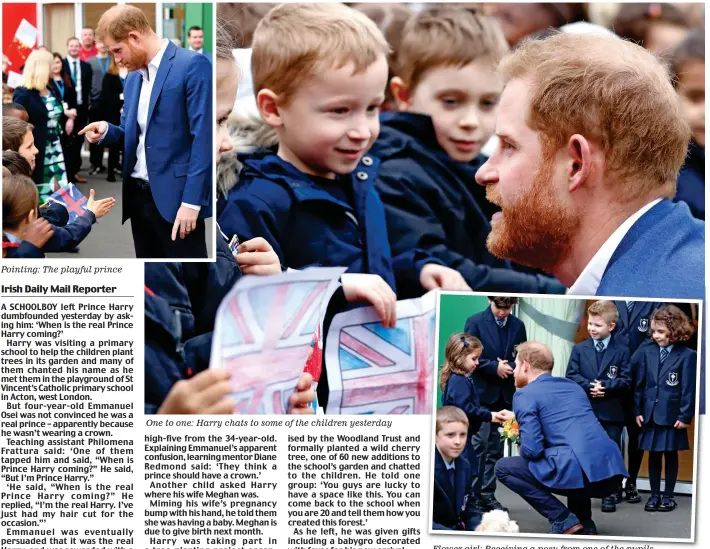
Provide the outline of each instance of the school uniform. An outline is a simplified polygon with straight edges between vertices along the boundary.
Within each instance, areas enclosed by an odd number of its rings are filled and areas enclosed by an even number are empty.
[[[619,314],[613,333],[615,338],[625,338],[628,342],[630,355],[633,355],[642,343],[650,340],[649,332],[650,328],[650,318],[653,311],[661,307],[663,303],[656,302],[636,301],[624,301],[618,300],[613,302],[617,307]]]
[[[560,527],[572,513],[576,516],[566,523],[570,525],[591,519],[591,498],[603,498],[613,493],[622,478],[628,475],[619,448],[613,443],[601,427],[583,390],[571,380],[544,373],[515,393],[513,407],[520,429],[521,448],[519,456],[501,459],[496,466],[496,473],[500,481],[527,501],[533,508],[550,521],[553,533],[563,533],[564,529]],[[564,506],[553,494],[568,495],[568,507]]]
[[[697,356],[695,351],[677,344],[670,346],[670,352],[662,357],[662,349],[657,345],[648,345],[643,347],[643,354],[639,358],[639,374],[635,390],[635,413],[643,417],[643,430],[638,447],[644,450],[654,452],[689,450],[688,429],[677,429],[673,427],[677,420],[690,425],[695,411],[695,393]]]
[[[490,307],[468,318],[463,332],[478,338],[483,343],[483,350],[478,367],[471,376],[481,403],[492,411],[498,411],[511,408],[515,389],[515,382],[512,374],[504,380],[497,376],[498,359],[507,360],[510,366],[514,369],[517,346],[527,340],[526,330],[522,321],[511,314],[503,321],[503,326],[499,326]],[[493,497],[496,485],[495,464],[503,456],[503,443],[496,428],[489,423],[484,423],[473,438],[473,445],[479,458],[478,468],[477,487],[484,499]]]
[[[468,419],[467,452],[466,456],[472,467],[472,473],[475,474],[478,470],[478,459],[472,444],[472,438],[479,430],[482,424],[491,422],[491,411],[481,405],[474,383],[470,376],[463,375],[452,372],[441,395],[441,406],[451,405],[461,409],[466,415]]]
[[[693,216],[697,219],[704,220],[705,214],[705,178],[704,174],[705,162],[704,148],[692,141],[689,143],[688,153],[685,163],[678,174],[677,183],[677,190],[673,201],[678,202],[682,201],[687,204]]]
[[[446,463],[437,449],[435,455],[434,493],[433,502],[433,522],[432,529],[437,530],[462,530],[473,531],[481,521],[481,514],[475,503],[475,499],[470,481],[471,473],[471,465],[463,454],[454,459],[450,465]]]
[[[14,258],[18,259],[25,258],[44,258],[45,256],[43,251],[34,245],[26,241],[23,241],[11,234],[4,232],[2,246],[3,254],[6,259]]]
[[[67,252],[74,249],[87,237],[91,230],[92,226],[96,221],[95,213],[87,210],[72,222],[64,226],[53,226],[54,234],[45,244],[42,249],[44,252],[51,253]]]
[[[62,227],[67,225],[69,218],[68,210],[63,205],[53,202],[47,202],[39,207],[39,217],[43,218],[56,227]]]
[[[602,426],[611,439],[621,448],[621,437],[624,421],[624,401],[630,392],[631,372],[629,351],[625,340],[619,341],[615,336],[611,335],[603,340],[588,339],[574,346],[571,352],[565,376],[579,385],[587,394],[593,411]],[[593,398],[590,393],[591,384],[596,380],[600,380],[606,392],[604,398]]]
[[[565,288],[554,278],[514,271],[510,261],[494,257],[486,248],[486,239],[491,230],[489,219],[498,208],[486,199],[485,188],[475,183],[475,173],[485,160],[481,155],[469,163],[455,161],[438,145],[431,117],[423,114],[398,112],[382,114],[380,135],[369,152],[382,162],[374,185],[385,207],[390,246],[394,255],[416,248],[423,249],[449,267],[458,270],[473,290],[536,293],[564,293]]]

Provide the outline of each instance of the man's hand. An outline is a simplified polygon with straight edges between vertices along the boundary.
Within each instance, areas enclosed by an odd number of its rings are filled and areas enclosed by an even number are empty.
[[[513,368],[509,365],[507,360],[503,360],[499,358],[498,359],[497,375],[502,379],[506,379],[509,376],[513,374],[514,372]]]
[[[497,423],[501,424],[505,422],[506,420],[502,414],[502,412],[491,412],[491,423]]]
[[[471,291],[471,289],[465,281],[462,275],[456,270],[437,264],[429,263],[422,268],[419,279],[423,288],[428,291],[436,289],[455,291]]]
[[[281,273],[281,265],[278,255],[273,250],[272,246],[262,237],[256,237],[239,245],[239,253],[234,255],[235,259],[239,265],[244,274],[257,275],[265,275]]]
[[[350,274],[346,273],[341,276],[341,281],[347,302],[364,301],[369,302],[375,309],[381,320],[384,327],[394,327],[396,323],[396,305],[397,299],[395,294],[390,287],[379,275],[367,274]]]
[[[41,249],[54,234],[53,227],[45,218],[38,218],[30,223],[23,236],[23,240],[28,242]]]
[[[75,109],[68,109],[64,111],[64,114],[70,119],[75,119],[77,115],[77,110]]]
[[[95,200],[95,192],[92,188],[89,194],[89,198],[87,202],[87,210],[92,211],[97,219],[101,218],[109,212],[115,204],[116,201],[115,198],[111,197],[99,200]]]
[[[294,415],[313,415],[315,412],[311,404],[315,401],[316,395],[312,388],[313,378],[311,374],[303,372],[296,386],[296,391],[289,396],[288,401],[288,408],[287,413]]]
[[[642,427],[643,425],[644,419],[642,415],[640,415],[636,417],[636,422],[638,427]]]
[[[74,127],[74,121],[72,118],[68,118],[65,125],[65,131],[66,135],[70,135],[73,131]]]
[[[212,368],[204,371],[188,380],[181,380],[174,384],[167,396],[158,410],[157,414],[227,414],[234,413],[235,402],[226,396],[232,393],[232,388],[229,379],[231,375],[229,371],[225,369]]]
[[[196,228],[199,211],[184,205],[181,205],[177,213],[172,232],[172,239],[174,242],[179,231],[180,239],[184,239],[188,235]]]
[[[515,419],[515,415],[514,412],[507,410],[502,410],[498,412],[499,416],[504,420],[502,421],[506,421],[510,419]]]
[[[104,135],[108,129],[108,124],[104,121],[99,121],[91,123],[79,131],[77,135],[85,135],[88,141],[93,144],[98,142]]]
[[[689,427],[689,424],[687,424],[679,420],[677,420],[674,424],[674,428],[679,429],[685,429]]]

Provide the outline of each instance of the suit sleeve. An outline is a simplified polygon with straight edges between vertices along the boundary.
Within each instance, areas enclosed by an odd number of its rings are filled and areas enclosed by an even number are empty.
[[[487,409],[477,404],[475,396],[471,396],[471,389],[475,390],[472,386],[466,379],[457,376],[453,376],[449,379],[446,392],[447,398],[447,404],[455,406],[461,409],[467,416],[469,420],[469,424],[474,423],[487,422],[491,422],[491,412]]]
[[[631,367],[634,375],[635,381],[633,389],[634,391],[634,407],[633,412],[635,417],[642,415],[644,406],[643,399],[646,382],[646,354],[642,345],[634,354],[631,360]],[[643,418],[646,420],[650,418]]]
[[[93,224],[96,220],[94,213],[87,210],[72,223],[70,223],[63,227],[53,226],[54,231],[53,235],[42,248],[44,252],[64,252],[72,250],[82,242],[90,232]]]
[[[554,279],[538,275],[530,275],[503,268],[496,268],[476,263],[471,259],[451,249],[448,239],[441,222],[432,206],[436,202],[421,193],[421,189],[434,187],[434,182],[418,181],[410,174],[411,168],[404,159],[393,159],[382,164],[379,171],[376,186],[386,210],[388,231],[393,250],[393,254],[412,249],[419,249],[442,264],[460,272],[472,290],[502,291],[532,293],[564,293],[564,287]]]
[[[212,167],[214,152],[212,145],[212,129],[214,117],[212,115],[212,65],[203,55],[196,55],[191,58],[186,77],[186,98],[192,144],[190,159],[190,164],[181,202],[201,206],[208,206],[211,197],[212,183]]]
[[[482,518],[482,514],[480,509],[476,503],[477,499],[475,494],[473,482],[471,483],[467,491],[467,500],[465,509],[462,513],[461,517],[465,525],[465,529],[468,531],[474,531],[476,527],[480,524]]]
[[[544,437],[537,411],[524,393],[519,392],[514,395],[513,404],[514,411],[520,430],[520,438],[521,444],[520,451],[520,455],[524,458],[530,461],[535,461],[541,459],[544,455]]]
[[[578,384],[587,394],[589,394],[592,381],[588,379],[581,374],[581,354],[577,345],[572,350],[566,372],[566,378],[571,380]]]
[[[602,380],[602,385],[605,389],[605,394],[608,396],[620,396],[628,392],[631,386],[631,366],[629,352],[627,349],[622,349],[619,354],[618,365],[618,371],[617,376],[613,379]]]
[[[697,355],[694,351],[690,351],[686,355],[683,362],[681,375],[682,379],[681,403],[678,417],[677,419],[684,423],[689,424],[692,420],[695,408],[695,388]]]
[[[456,529],[452,527],[448,527],[435,521],[433,521],[432,528],[434,530],[447,530],[449,531],[454,530]]]
[[[482,356],[481,357],[479,363],[474,375],[479,375],[487,379],[492,378],[498,379],[497,371],[498,365],[498,360],[493,361]],[[482,341],[479,326],[473,315],[467,319],[464,330],[464,332],[477,338]]]

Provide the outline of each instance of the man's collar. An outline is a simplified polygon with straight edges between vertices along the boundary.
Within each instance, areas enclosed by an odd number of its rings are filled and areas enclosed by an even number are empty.
[[[75,57],[73,57],[68,54],[67,55],[67,60],[72,61],[80,61],[80,60],[79,56]]]
[[[159,68],[160,63],[166,51],[169,44],[169,40],[164,38],[162,41],[162,45],[160,49],[152,59],[148,63],[148,65],[153,65],[156,69]]]

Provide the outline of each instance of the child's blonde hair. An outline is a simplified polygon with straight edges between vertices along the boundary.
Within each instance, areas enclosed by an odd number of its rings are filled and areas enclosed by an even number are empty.
[[[444,425],[457,422],[463,423],[468,430],[468,419],[465,413],[460,408],[453,406],[444,406],[436,410],[436,433],[438,433]]]
[[[30,90],[36,90],[40,91],[46,89],[49,82],[51,71],[51,65],[53,61],[53,54],[47,51],[41,50],[34,50],[28,57],[24,65],[22,86]]]
[[[465,358],[471,353],[475,351],[483,352],[483,345],[479,339],[466,333],[458,333],[451,336],[448,341],[445,350],[445,362],[441,368],[439,385],[442,391],[446,386],[448,380],[452,373],[463,375],[467,375],[471,373],[465,370],[464,365]]]
[[[587,310],[588,316],[601,316],[606,324],[616,323],[619,316],[618,309],[612,301],[604,300],[600,300],[592,304]]]
[[[355,73],[362,72],[371,65],[381,56],[386,56],[391,49],[375,23],[362,13],[341,4],[318,4],[282,4],[275,7],[261,20],[254,33],[252,44],[252,66],[253,86],[256,93],[264,89],[269,89],[278,95],[280,105],[286,107],[297,89],[318,70],[344,66],[351,62],[355,64]]]
[[[462,67],[480,59],[489,60],[492,66],[496,65],[509,49],[500,25],[491,17],[484,15],[474,7],[448,6],[443,4],[413,16],[405,25],[402,42],[397,54],[398,76],[402,79],[411,94],[428,71],[435,68],[449,66]]]
[[[677,174],[684,162],[691,133],[682,113],[679,99],[671,83],[668,70],[654,55],[633,43],[611,36],[560,33],[543,40],[526,41],[502,60],[500,68],[505,83],[513,79],[527,79],[530,83],[530,105],[526,117],[527,126],[540,132],[544,157],[554,154],[568,143],[572,135],[581,134],[600,147],[605,156],[605,171],[611,174],[617,200],[622,201],[652,192],[671,199],[675,194]]]
[[[663,323],[669,329],[669,338],[672,343],[689,340],[695,332],[695,330],[686,314],[680,309],[673,305],[666,305],[654,311],[651,315],[649,322]],[[651,333],[651,327],[648,332]]]

